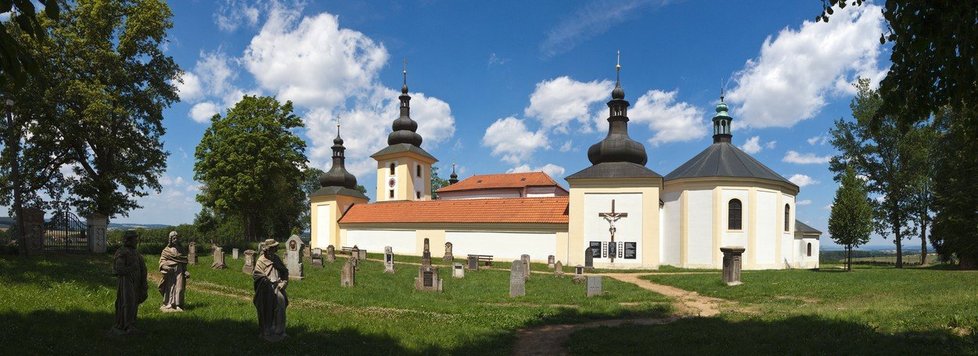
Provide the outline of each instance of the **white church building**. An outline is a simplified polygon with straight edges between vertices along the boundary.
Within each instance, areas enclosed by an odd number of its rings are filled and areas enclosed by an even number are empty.
[[[646,167],[647,155],[644,145],[628,137],[628,103],[618,80],[610,96],[608,136],[588,149],[590,166],[567,177],[569,191],[542,172],[477,175],[459,181],[453,170],[449,185],[437,190],[438,199],[432,199],[431,174],[436,158],[421,148],[422,138],[417,132],[418,124],[411,117],[406,79],[400,98],[400,117],[394,120],[387,147],[370,156],[377,161],[376,202],[371,202],[355,188],[358,180],[344,168],[345,150],[338,131],[334,144],[332,168],[320,178],[321,188],[311,196],[311,247],[353,247],[379,252],[389,245],[397,255],[421,255],[425,238],[430,241],[432,255],[440,256],[449,241],[456,257],[468,254],[493,255],[495,260],[509,261],[528,253],[534,261],[546,261],[551,254],[566,266],[585,265],[585,253],[589,251],[597,268],[656,269],[665,264],[685,268],[722,268],[721,246],[744,247],[743,269],[817,268],[820,232],[796,220],[796,198],[800,188],[732,144],[731,119],[722,97],[713,120],[713,143],[665,177]]]

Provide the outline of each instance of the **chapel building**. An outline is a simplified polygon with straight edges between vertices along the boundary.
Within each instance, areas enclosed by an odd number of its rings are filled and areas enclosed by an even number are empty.
[[[411,118],[406,73],[400,96],[400,115],[393,123],[387,146],[371,156],[377,163],[376,202],[368,203],[368,198],[356,190],[357,179],[345,169],[345,148],[338,128],[333,147],[332,166],[320,179],[322,188],[311,195],[311,247],[353,247],[379,252],[389,245],[397,255],[422,255],[424,239],[429,239],[432,256],[441,256],[446,243],[451,242],[454,255],[463,258],[468,254],[492,255],[497,260],[514,260],[527,253],[533,261],[543,262],[551,255],[568,266],[584,265],[588,250],[595,268],[656,269],[665,264],[685,268],[722,268],[721,246],[744,246],[743,269],[818,268],[819,232],[795,219],[795,200],[800,188],[732,144],[731,119],[722,96],[713,119],[713,144],[665,176],[646,167],[649,158],[644,145],[628,137],[628,103],[618,77],[608,105],[608,136],[591,146],[586,155],[592,165],[565,178],[571,188],[567,190],[543,172],[476,175],[460,181],[453,169],[448,185],[437,190],[435,200],[431,190],[432,165],[438,160],[421,147],[423,139],[417,132],[418,123]]]

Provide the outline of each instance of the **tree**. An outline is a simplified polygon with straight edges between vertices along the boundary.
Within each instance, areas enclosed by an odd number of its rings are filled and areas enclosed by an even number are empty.
[[[270,235],[287,236],[294,227],[301,225],[300,218],[308,206],[303,188],[307,160],[304,152],[306,143],[291,131],[303,126],[301,118],[293,114],[292,102],[281,104],[273,97],[244,96],[223,118],[219,113],[213,116],[211,122],[195,152],[195,179],[205,184],[197,198],[204,207],[213,210],[216,217],[235,216],[240,218],[245,237],[249,241],[257,241]]]
[[[868,196],[864,181],[856,176],[855,170],[851,167],[847,167],[839,180],[841,185],[836,192],[831,211],[828,226],[831,237],[837,244],[845,246],[847,253],[847,271],[851,271],[852,249],[868,242],[873,228],[873,208]]]
[[[39,72],[39,67],[36,59],[28,49],[18,38],[22,35],[41,40],[45,38],[45,30],[38,19],[34,3],[36,2],[44,7],[44,15],[52,19],[59,19],[60,7],[57,0],[8,0],[0,2],[0,13],[10,13],[10,22],[17,26],[0,26],[0,87],[4,87],[9,84],[16,88],[26,84],[28,76],[36,76]]]
[[[839,176],[850,166],[858,173],[868,178],[868,190],[878,195],[879,199],[874,201],[875,223],[876,230],[881,236],[893,235],[897,254],[896,267],[903,268],[902,241],[913,233],[914,226],[910,224],[914,213],[913,200],[913,183],[917,173],[912,152],[920,148],[917,140],[911,139],[913,135],[900,130],[894,120],[887,120],[874,131],[871,127],[873,118],[883,102],[877,91],[870,89],[868,79],[858,79],[857,93],[850,106],[852,110],[855,121],[837,120],[831,132],[833,146],[841,152],[840,156],[833,157],[829,168]]]
[[[432,199],[438,199],[437,190],[443,187],[450,185],[448,181],[438,176],[438,167],[433,166],[432,169],[431,183],[431,187]]]
[[[978,166],[972,163],[978,148],[978,116],[974,112],[962,113],[947,109],[935,116],[935,121],[940,149],[933,149],[934,171],[932,178],[934,216],[931,233],[931,241],[942,260],[947,261],[957,257],[961,269],[978,269],[978,187],[975,183],[975,178],[978,174]]]

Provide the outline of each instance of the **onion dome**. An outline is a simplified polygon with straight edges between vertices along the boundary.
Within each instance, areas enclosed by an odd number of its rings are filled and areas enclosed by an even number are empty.
[[[419,147],[423,140],[420,134],[416,133],[418,126],[417,122],[410,118],[410,109],[409,102],[411,98],[408,94],[408,87],[406,83],[406,60],[403,72],[403,85],[401,89],[402,94],[398,97],[400,101],[400,115],[392,124],[392,132],[388,137],[388,145],[394,145],[402,143],[407,143]]]
[[[458,176],[455,170],[456,166],[453,162],[452,167],[452,173],[450,174],[450,178],[448,181],[450,185],[452,185],[458,182]]]
[[[333,162],[331,169],[319,177],[320,184],[323,188],[330,187],[339,187],[351,189],[356,189],[357,183],[356,177],[347,171],[345,167],[345,148],[343,145],[343,140],[340,135],[340,126],[337,124],[337,137],[333,140],[334,144],[331,148],[333,152],[332,157]]]
[[[616,66],[616,70],[619,74],[612,95],[612,100],[607,103],[610,110],[608,121],[611,126],[605,139],[591,146],[588,150],[588,159],[593,164],[613,162],[629,162],[645,166],[647,162],[647,156],[644,145],[630,138],[628,134],[627,125],[628,120],[627,113],[627,108],[630,104],[624,98],[624,92],[620,85],[620,62]]]

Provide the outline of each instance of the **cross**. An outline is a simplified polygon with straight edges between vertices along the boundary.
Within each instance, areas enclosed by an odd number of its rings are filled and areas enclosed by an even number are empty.
[[[608,221],[610,226],[609,229],[611,241],[610,243],[615,243],[615,239],[614,241],[616,230],[615,223],[622,218],[627,217],[628,213],[615,212],[615,201],[613,198],[611,212],[607,213],[599,213],[598,216],[603,218]],[[611,256],[612,261],[614,260],[614,256]]]

